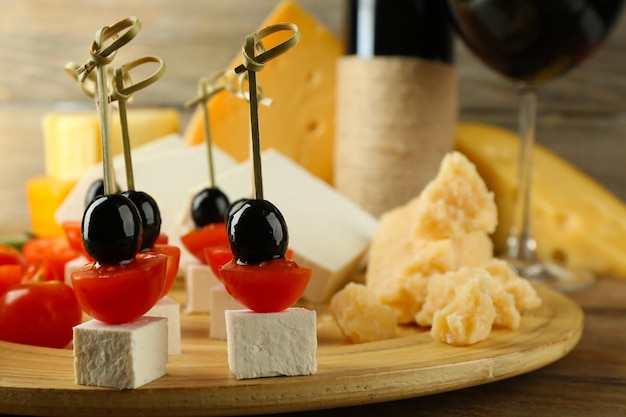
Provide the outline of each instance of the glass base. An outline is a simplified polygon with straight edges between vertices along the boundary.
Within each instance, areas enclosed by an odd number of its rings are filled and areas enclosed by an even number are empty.
[[[554,289],[563,292],[580,290],[589,286],[595,281],[595,277],[589,270],[577,270],[567,269],[560,265],[550,262],[531,262],[520,260],[506,259],[515,269],[519,275],[528,279],[534,282],[544,283]]]

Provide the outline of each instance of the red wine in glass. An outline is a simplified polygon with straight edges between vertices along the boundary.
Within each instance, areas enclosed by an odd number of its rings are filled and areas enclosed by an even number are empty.
[[[507,257],[522,276],[545,282],[561,290],[577,289],[593,281],[593,276],[586,271],[572,271],[554,263],[537,261],[535,254],[536,242],[532,239],[530,209],[532,157],[532,149],[534,144],[537,94],[538,86],[564,74],[590,57],[601,45],[612,29],[622,10],[623,0],[448,0],[453,25],[467,47],[484,63],[493,70],[518,84],[520,96],[520,145],[518,169],[518,184],[513,216],[513,223],[507,243]]]

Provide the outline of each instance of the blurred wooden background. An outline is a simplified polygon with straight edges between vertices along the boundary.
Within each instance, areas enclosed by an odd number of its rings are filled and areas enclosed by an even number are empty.
[[[279,0],[176,0],[112,0],[106,1],[72,0],[39,1],[35,0],[0,0],[0,152],[0,234],[19,234],[30,228],[23,183],[30,177],[44,173],[43,147],[40,123],[42,115],[53,110],[72,108],[93,108],[93,103],[62,70],[67,61],[82,62],[87,56],[89,46],[97,29],[127,16],[138,15],[144,26],[131,48],[120,51],[119,60],[124,61],[124,53],[132,54],[128,59],[147,54],[159,55],[167,63],[167,72],[159,82],[136,96],[136,104],[182,108],[182,103],[194,95],[198,77],[222,68],[229,63],[240,48],[244,35],[256,29]],[[588,62],[543,89],[540,98],[540,119],[537,140],[551,148],[605,185],[626,201],[626,20],[623,15],[617,27],[602,49]],[[516,97],[513,85],[488,70],[457,43],[456,62],[460,77],[460,119],[487,122],[510,128],[516,127]],[[341,0],[299,0],[301,5],[341,37],[344,8]]]

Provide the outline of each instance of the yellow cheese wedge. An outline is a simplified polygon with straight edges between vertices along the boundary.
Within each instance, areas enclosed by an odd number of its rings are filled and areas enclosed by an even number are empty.
[[[301,40],[297,46],[269,63],[257,76],[265,95],[275,101],[271,107],[260,106],[259,112],[262,149],[274,148],[297,162],[312,173],[329,183],[332,183],[335,102],[335,64],[343,51],[341,45],[331,32],[292,1],[282,1],[260,27],[281,22],[291,22],[297,25],[301,32]],[[247,159],[249,155],[250,124],[249,119],[249,103],[224,92],[213,97],[209,103],[212,139],[217,146],[239,161]],[[191,118],[184,135],[188,144],[197,144],[204,141],[203,116],[199,107]],[[229,67],[234,68],[242,62],[239,54]],[[266,47],[272,46],[267,42]]]
[[[55,112],[46,115],[43,120],[43,128],[46,175],[52,179],[63,181],[76,181],[91,166],[101,160],[100,122],[97,112],[73,112],[61,113]],[[180,114],[174,109],[130,109],[127,114],[132,148],[138,146],[171,133],[176,133],[180,131]],[[111,116],[111,137],[112,151],[114,155],[120,154],[122,150],[120,121],[116,111],[112,109]]]
[[[75,182],[73,181],[63,181],[44,176],[40,176],[29,179],[26,183],[26,192],[31,224],[31,231],[34,235],[44,237],[58,236],[63,234],[63,230],[54,219],[55,211],[71,190]]]
[[[608,274],[626,278],[626,204],[588,176],[550,151],[537,145],[534,154],[532,201],[531,213],[532,219],[532,232],[537,243],[539,259],[560,261],[573,268],[586,268],[600,274]],[[489,189],[493,191],[498,209],[499,224],[493,237],[495,249],[501,252],[505,250],[507,235],[511,225],[515,191],[518,139],[513,132],[487,125],[467,123],[459,125],[456,141],[456,148],[463,153],[474,163]]]

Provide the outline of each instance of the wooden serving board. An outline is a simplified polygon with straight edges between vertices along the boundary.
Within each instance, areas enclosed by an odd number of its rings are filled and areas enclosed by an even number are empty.
[[[119,390],[75,385],[71,349],[56,350],[0,342],[0,414],[18,414],[48,416],[157,416],[246,415],[309,410],[380,402],[427,395],[491,382],[529,372],[558,360],[574,348],[581,336],[583,327],[583,312],[577,304],[565,296],[541,286],[538,291],[543,300],[542,306],[525,314],[519,330],[494,330],[486,341],[467,347],[454,347],[433,341],[427,331],[416,327],[401,328],[399,337],[386,341],[351,345],[344,341],[331,316],[326,312],[318,312],[318,372],[312,376],[266,378],[238,381],[228,372],[226,342],[208,339],[208,316],[182,314],[183,338],[183,354],[170,356],[166,376],[135,390]]]

